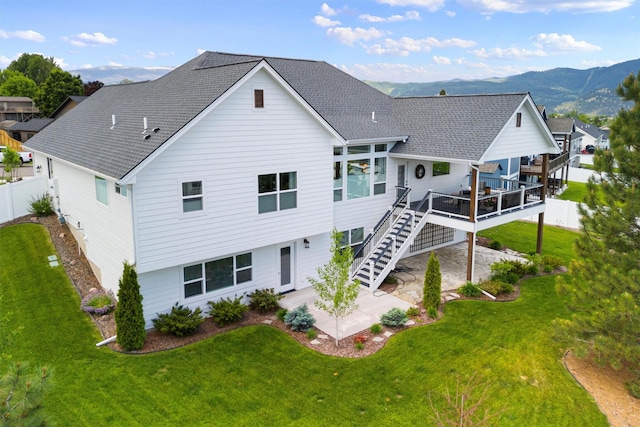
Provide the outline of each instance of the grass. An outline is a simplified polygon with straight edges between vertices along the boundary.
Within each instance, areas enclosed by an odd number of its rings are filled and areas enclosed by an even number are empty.
[[[588,192],[587,189],[586,183],[579,182],[569,181],[568,186],[558,197],[559,199],[581,203],[583,202]]]
[[[0,362],[3,369],[8,361],[29,361],[33,366],[46,365],[54,370],[53,387],[45,397],[44,411],[58,425],[132,426],[181,425],[309,425],[434,425],[428,398],[444,413],[444,391],[454,389],[458,378],[464,383],[473,375],[492,387],[485,408],[501,412],[491,425],[564,426],[607,426],[607,420],[587,393],[577,385],[561,364],[562,349],[550,338],[553,318],[567,315],[561,299],[554,294],[554,276],[531,279],[522,286],[520,299],[507,304],[476,301],[458,301],[446,304],[444,318],[431,326],[417,327],[395,335],[379,353],[363,359],[343,359],[325,356],[303,347],[282,331],[263,325],[243,328],[174,350],[146,355],[124,355],[94,346],[101,338],[86,314],[80,311],[80,300],[61,267],[48,267],[47,256],[55,253],[44,228],[34,224],[0,228],[0,314],[2,318]],[[547,231],[546,238],[555,239],[553,231]],[[526,223],[520,230],[529,233]]]

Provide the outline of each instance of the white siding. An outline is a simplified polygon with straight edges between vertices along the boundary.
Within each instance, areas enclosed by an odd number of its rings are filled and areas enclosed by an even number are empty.
[[[58,200],[58,205],[67,222],[69,228],[79,242],[103,287],[117,293],[119,280],[122,274],[124,261],[134,262],[132,227],[130,213],[130,198],[115,194],[114,181],[107,181],[107,191],[110,205],[106,206],[96,200],[95,178],[93,174],[78,169],[63,163],[54,161],[54,179],[52,183],[57,190]]]
[[[516,114],[508,121],[503,130],[491,147],[487,151],[484,157],[485,162],[537,154],[550,152],[552,145],[547,138],[552,138],[551,136],[547,136],[540,127],[539,114],[531,108],[530,104],[527,103],[517,111],[522,113],[521,126],[516,128]]]
[[[138,271],[142,272],[244,252],[250,249],[303,238],[311,235],[330,231],[332,224],[332,136],[263,71],[235,92],[137,175],[135,207],[138,253],[137,261]],[[297,171],[297,208],[258,215],[258,175]],[[181,181],[202,180],[204,187],[204,211],[187,215],[182,214]],[[253,103],[254,88],[264,89],[265,109],[255,109]]]

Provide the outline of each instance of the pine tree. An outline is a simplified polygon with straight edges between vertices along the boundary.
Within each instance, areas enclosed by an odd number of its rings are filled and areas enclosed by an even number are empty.
[[[359,283],[356,279],[353,283],[350,278],[350,269],[353,259],[353,252],[350,246],[341,247],[341,241],[342,233],[334,229],[331,235],[331,258],[329,262],[321,267],[317,268],[319,280],[312,278],[308,278],[320,300],[315,300],[314,305],[325,312],[336,321],[336,346],[338,346],[339,340],[339,320],[348,315],[358,308],[356,301],[359,291]]]
[[[569,319],[558,320],[560,336],[569,347],[573,348],[578,356],[594,356],[597,361],[618,368],[625,364],[637,370],[640,366],[640,347],[637,340],[640,335],[640,103],[640,73],[626,78],[616,91],[623,100],[632,102],[630,108],[621,110],[610,126],[610,151],[597,151],[594,157],[594,176],[587,182],[588,193],[580,209],[582,232],[574,246],[575,257],[570,266],[571,279],[559,280],[557,291],[568,294],[568,305],[571,315]]]
[[[135,269],[125,261],[122,277],[119,282],[118,299],[115,314],[115,318],[117,330],[117,343],[126,351],[138,350],[143,347],[146,333],[145,330],[145,322],[143,314],[142,299]]]
[[[438,259],[432,251],[428,262],[424,280],[423,297],[423,304],[425,309],[433,308],[438,309],[441,302],[441,279],[440,264]]]

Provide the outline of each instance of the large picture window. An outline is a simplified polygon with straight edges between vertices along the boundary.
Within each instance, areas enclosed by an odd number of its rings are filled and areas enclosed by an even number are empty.
[[[341,147],[334,148],[334,201],[351,200],[386,193],[387,144],[376,144],[374,145],[359,145],[346,147],[346,151]]]
[[[252,280],[252,257],[251,253],[247,253],[221,259],[188,266],[183,268],[183,280],[184,294],[185,298],[191,297],[238,285]]]
[[[292,209],[297,207],[297,172],[286,172],[284,173],[279,173],[260,175],[258,177],[258,210],[260,214],[282,210]]]

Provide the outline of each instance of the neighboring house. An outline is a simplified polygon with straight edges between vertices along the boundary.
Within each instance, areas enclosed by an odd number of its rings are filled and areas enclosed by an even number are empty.
[[[79,104],[87,98],[87,96],[69,96],[60,105],[51,115],[50,118],[57,119],[68,112]]]
[[[8,131],[14,139],[24,142],[32,137],[54,121],[54,119],[46,118],[33,118],[24,122],[17,122],[7,128]]]
[[[493,95],[392,98],[324,62],[206,52],[153,82],[106,86],[24,144],[35,153],[35,161],[49,177],[56,208],[68,225],[103,286],[117,293],[123,260],[136,264],[147,328],[158,313],[168,311],[174,303],[206,308],[207,301],[242,295],[258,288],[273,288],[280,293],[311,286],[307,278],[329,259],[330,235],[333,228],[343,231],[344,243],[357,249],[352,274],[374,291],[400,258],[467,240],[469,247],[468,277],[472,278],[476,231],[544,212],[544,194],[539,185],[505,181],[485,191],[479,188],[479,165],[524,156],[560,154],[558,146],[528,93]],[[539,222],[538,249],[543,226]]]
[[[598,127],[592,124],[585,123],[575,118],[575,131],[572,136],[572,138],[579,147],[581,151],[586,150],[587,145],[591,145],[598,149],[609,149],[609,131],[601,129]]]
[[[7,121],[14,121],[21,122],[40,117],[40,112],[33,102],[31,98],[27,97],[14,97],[0,96],[0,122]]]

